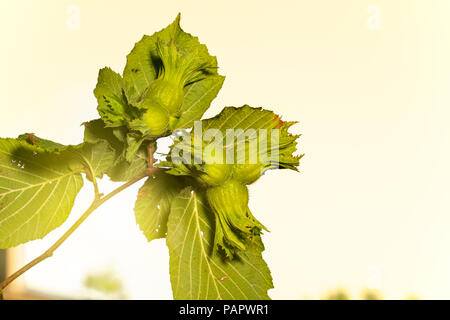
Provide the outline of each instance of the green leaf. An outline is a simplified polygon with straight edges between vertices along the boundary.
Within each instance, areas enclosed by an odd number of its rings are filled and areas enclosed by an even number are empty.
[[[125,152],[126,156],[125,157],[128,162],[132,161],[133,158],[136,153],[142,145],[145,139],[140,135],[129,133],[126,138],[127,144],[128,146]]]
[[[195,121],[199,120],[209,107],[212,101],[217,95],[221,88],[225,79],[223,76],[218,75],[216,76],[210,76],[203,80],[184,87],[185,94],[184,101],[181,108],[181,114],[180,118],[176,124],[176,128],[188,128],[192,127]]]
[[[266,153],[271,153],[273,150],[278,151],[278,162],[275,157],[268,162],[264,163],[265,169],[275,169],[275,168],[296,170],[300,159],[303,155],[298,156],[293,154],[297,151],[297,140],[300,136],[291,134],[288,130],[296,122],[286,122],[281,120],[281,118],[272,111],[260,108],[253,108],[247,105],[240,107],[225,107],[222,112],[213,118],[202,120],[202,134],[211,129],[216,129],[220,131],[222,137],[214,140],[214,144],[222,142],[224,156],[229,149],[239,150],[238,144],[244,141],[246,150],[244,162],[248,162],[249,152],[249,142],[253,139],[265,139],[267,146]],[[171,153],[174,148],[191,151],[191,163],[194,163],[193,156],[199,153],[194,152],[194,131],[191,131],[191,140],[177,141],[172,147],[166,161],[161,164],[172,168],[168,173],[176,175],[195,175],[199,170],[202,171],[202,165],[196,164],[188,165],[172,162]],[[278,130],[279,138],[278,144],[270,141],[271,130]],[[235,156],[233,165],[244,159]],[[211,141],[204,141],[202,145],[204,149]],[[252,131],[257,135],[253,138],[249,137]],[[265,136],[261,135],[262,132],[268,133]]]
[[[296,156],[292,154],[296,151],[297,142],[295,141],[301,136],[289,134],[288,129],[297,122],[288,122],[282,121],[280,116],[276,114],[272,111],[260,108],[253,108],[247,105],[240,107],[225,107],[220,114],[210,119],[202,120],[202,127],[204,131],[212,128],[220,130],[223,134],[224,148],[228,148],[232,145],[227,141],[231,140],[234,145],[241,138],[245,138],[246,130],[255,130],[260,139],[260,130],[279,130],[279,140],[278,144],[269,146],[278,149],[279,153],[279,162],[271,165],[277,168],[297,170],[300,158],[304,155]],[[235,135],[235,139],[228,139],[236,133],[227,129],[242,129],[241,133]],[[270,138],[270,132],[268,131],[269,140]],[[270,145],[270,141],[266,142]]]
[[[67,148],[67,146],[48,140],[38,137],[33,133],[24,133],[26,134],[19,135],[18,140],[22,140],[27,142],[30,144],[45,150],[48,151],[59,151],[63,150]]]
[[[34,135],[26,133],[17,138],[33,146],[38,147],[46,151],[52,152],[60,154],[64,154],[72,159],[72,168],[78,168],[86,173],[91,181],[92,179],[92,174],[98,178],[102,178],[104,173],[110,169],[113,165],[115,160],[115,155],[114,150],[106,141],[98,139],[98,140],[83,143],[76,146],[70,145],[65,145],[41,138]]]
[[[111,146],[105,141],[101,141],[95,144],[89,143],[85,143],[81,145],[71,148],[70,150],[75,156],[79,157],[81,161],[81,165],[86,169],[85,171],[88,175],[88,179],[92,180],[91,174],[98,178],[102,178],[104,174],[109,171],[112,167],[115,161],[115,153]]]
[[[60,225],[67,219],[73,205],[75,198],[83,184],[78,161],[73,159],[73,153],[52,153],[24,141],[9,139],[0,139],[0,248],[9,248],[25,242],[43,237]]]
[[[151,36],[145,35],[140,41],[136,43],[133,49],[127,57],[127,63],[123,73],[123,78],[127,84],[124,88],[129,103],[135,106],[139,104],[150,85],[157,77],[162,64],[161,58],[158,53],[157,45],[158,41],[167,42],[174,41],[178,50],[187,56],[191,53],[195,53],[196,59],[192,62],[200,65],[206,62],[213,67],[204,74],[203,80],[188,84],[184,89],[185,93],[185,98],[181,108],[181,118],[176,128],[185,128],[191,125],[193,121],[200,119],[209,106],[211,102],[216,96],[223,83],[224,77],[217,74],[217,62],[215,57],[209,55],[207,47],[199,42],[198,38],[191,35],[183,31],[180,26],[180,15],[178,15],[174,22],[167,27]]]
[[[143,147],[139,148],[132,158],[128,162],[125,157],[126,147],[125,141],[127,129],[123,127],[113,128],[104,127],[106,126],[100,118],[86,123],[85,126],[85,131],[84,138],[85,142],[96,143],[103,141],[107,142],[115,151],[115,163],[106,173],[112,181],[127,181],[145,170],[147,166],[147,150]]]
[[[112,181],[127,181],[140,174],[145,170],[147,166],[147,162],[146,158],[147,154],[145,150],[139,149],[131,161],[132,162],[128,162],[125,158],[121,158],[121,160],[107,172],[108,175]]]
[[[132,108],[128,104],[124,92],[126,85],[121,76],[109,68],[102,68],[99,73],[97,86],[94,91],[94,95],[96,96],[98,103],[97,109],[102,119],[107,127],[119,127],[127,124],[133,114]]]
[[[214,229],[214,216],[201,192],[186,188],[172,203],[171,212],[169,216],[167,242],[169,249],[171,283],[175,299],[253,299],[269,299],[267,291],[273,287],[272,279],[268,268],[262,257],[263,246],[259,237],[255,237],[253,242],[246,251],[238,252],[236,257],[232,260],[223,260],[221,256],[213,253]]]
[[[123,131],[127,132],[127,129],[124,127],[110,128],[105,126],[105,123],[101,119],[98,119],[83,123],[85,127],[84,136],[84,141],[86,142],[95,144],[101,141],[105,141],[115,150],[122,150],[124,145],[123,142],[124,140],[120,140],[114,132],[119,132]],[[126,133],[123,134],[123,139],[126,137]]]
[[[267,129],[278,128],[282,126],[284,122],[272,111],[261,108],[254,108],[247,105],[240,107],[225,107],[221,112],[221,113],[212,118],[203,120],[202,122],[203,130],[206,130],[212,128],[218,129],[225,134],[227,129],[240,129],[244,130],[253,129]]]
[[[186,185],[185,179],[181,177],[176,177],[163,172],[154,175],[153,177],[149,177],[142,187],[140,188],[135,206],[135,212],[136,222],[140,227],[148,241],[165,237],[167,232],[167,222],[172,201]]]

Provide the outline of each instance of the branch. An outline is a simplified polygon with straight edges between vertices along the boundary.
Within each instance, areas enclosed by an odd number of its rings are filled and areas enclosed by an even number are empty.
[[[4,281],[0,285],[0,298],[1,296],[1,291],[5,288],[12,282],[24,273],[42,261],[52,256],[55,250],[78,228],[87,218],[91,213],[105,202],[114,196],[135,183],[148,176],[153,174],[158,171],[163,170],[159,168],[153,167],[144,171],[144,172],[128,181],[105,196],[100,198],[96,198],[89,207],[77,221],[46,251],[42,254],[20,269],[10,276]]]

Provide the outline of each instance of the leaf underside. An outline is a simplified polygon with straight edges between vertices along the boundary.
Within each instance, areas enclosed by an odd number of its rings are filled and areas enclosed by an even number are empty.
[[[185,95],[180,118],[177,123],[177,127],[180,129],[193,127],[195,121],[199,120],[209,107],[212,101],[217,95],[222,87],[225,77],[218,75],[212,75],[201,81],[196,82],[186,87],[184,91]]]
[[[146,237],[148,241],[165,237],[167,232],[167,221],[169,216],[171,204],[172,201],[182,189],[186,186],[185,179],[181,177],[176,177],[162,172],[148,178],[144,184],[140,189],[138,195],[135,205],[135,212],[136,222]]]
[[[167,243],[170,255],[170,270],[173,293],[175,299],[184,299],[188,300],[199,299],[203,300],[222,299],[230,300],[239,299],[251,300],[270,299],[266,292],[273,287],[272,279],[268,268],[262,257],[263,245],[259,238],[256,238],[246,251],[239,252],[234,260],[225,260],[218,254],[214,254],[212,246],[214,237],[214,217],[208,206],[201,192],[187,188],[173,201],[168,223]]]
[[[258,139],[266,139],[267,150],[275,150],[278,155],[272,162],[268,162],[265,166],[273,168],[298,170],[299,161],[303,155],[295,155],[298,137],[300,136],[291,134],[288,130],[296,122],[286,122],[281,120],[281,118],[272,111],[261,108],[256,108],[245,105],[241,107],[225,107],[222,112],[214,117],[207,119],[201,120],[202,131],[205,132],[211,129],[220,131],[221,135],[218,139],[214,139],[214,142],[223,147],[224,154],[227,149],[238,150],[240,141],[246,141],[248,149],[248,143],[252,140],[250,135],[253,131]],[[193,162],[194,150],[194,141],[193,137],[195,130],[191,131],[191,139],[177,141],[172,145],[166,161],[162,162],[160,166],[170,167],[169,174],[178,175],[195,175],[195,171],[201,169],[201,166],[194,164],[188,167],[184,163],[180,163],[177,158],[172,159],[172,151],[174,151],[175,157],[179,153],[175,147],[179,150],[191,150],[191,163]],[[276,130],[279,134],[279,141],[273,143],[262,135],[261,132],[265,132],[270,135],[270,130]],[[247,158],[234,158],[235,163],[248,161],[248,151],[242,155]],[[203,147],[208,145],[211,141],[203,141]]]
[[[43,237],[66,220],[72,208],[75,198],[83,184],[80,167],[74,166],[71,157],[63,154],[55,155],[22,141],[11,139],[0,139],[0,248],[12,247],[25,242]]]

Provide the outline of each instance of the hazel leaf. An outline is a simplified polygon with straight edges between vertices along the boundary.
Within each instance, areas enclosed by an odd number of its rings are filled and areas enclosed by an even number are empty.
[[[119,127],[127,124],[135,114],[131,106],[128,105],[128,102],[125,96],[125,89],[127,86],[120,75],[107,67],[99,70],[98,82],[93,94],[97,97],[98,106],[97,109],[102,119],[107,127]]]
[[[32,145],[24,141],[12,139],[0,139],[0,248],[9,248],[36,239],[42,238],[54,229],[61,225],[67,218],[72,208],[75,198],[83,184],[80,167],[72,166],[78,162],[73,160],[72,154],[66,152],[62,153],[54,153]]]
[[[225,77],[218,75],[214,76],[210,76],[201,81],[196,82],[185,87],[184,91],[185,91],[184,101],[182,105],[180,118],[176,124],[176,128],[180,129],[192,127],[195,121],[200,120],[201,118],[217,95],[222,87]]]
[[[261,164],[261,173],[268,169],[274,169],[276,168],[297,170],[301,156],[295,154],[297,147],[297,140],[300,135],[294,135],[289,132],[289,128],[296,122],[286,122],[281,120],[281,118],[272,111],[260,108],[253,108],[247,105],[240,107],[225,107],[220,114],[212,118],[203,120],[201,122],[203,133],[210,129],[219,130],[220,136],[214,143],[221,146],[224,157],[223,162],[234,166],[249,163],[252,156]],[[194,131],[192,131],[188,140],[177,141],[172,145],[166,161],[161,163],[161,165],[172,168],[167,172],[175,175],[191,175],[195,177],[204,172],[205,163],[207,159],[203,158],[200,162],[197,155],[202,155],[205,148],[210,143],[203,141],[200,153],[196,152],[194,142]],[[188,164],[180,163],[179,159],[172,159],[174,148],[181,150],[188,150],[190,154],[187,160]],[[278,156],[266,162],[261,159],[261,155],[266,156],[271,155],[274,151]],[[277,142],[271,142],[271,130],[275,130],[279,138]],[[225,157],[229,150],[233,150],[234,154],[231,164]],[[267,145],[266,150],[260,154],[249,154],[255,151],[260,152],[259,145]],[[256,139],[258,150],[249,148],[251,141]],[[236,152],[243,146],[245,150],[245,153]],[[254,137],[250,134],[254,132]]]
[[[114,149],[105,141],[100,140],[93,142],[86,142],[75,146],[71,145],[65,145],[38,137],[33,134],[23,134],[18,137],[18,139],[48,152],[52,152],[56,154],[62,154],[70,158],[71,162],[70,164],[72,168],[77,168],[84,171],[89,179],[92,180],[92,174],[98,178],[102,178],[104,173],[105,173],[113,166],[115,159]]]
[[[149,177],[139,191],[134,210],[135,212],[136,222],[146,237],[148,241],[165,237],[167,232],[167,222],[170,211],[172,201],[186,185],[186,179],[182,177],[177,177],[161,172]]]
[[[191,300],[220,300],[259,300],[270,299],[266,292],[273,287],[271,273],[262,257],[263,246],[259,237],[255,237],[251,245],[244,251],[238,252],[234,260],[225,260],[219,255],[213,253],[215,219],[201,191],[185,188],[172,203],[168,224],[167,244],[169,248],[170,260],[170,273],[174,299]]]
[[[19,135],[17,139],[20,140],[24,141],[30,144],[45,150],[48,151],[59,151],[64,150],[68,147],[64,145],[53,141],[41,138],[37,136],[33,133],[24,133],[26,134]]]
[[[143,147],[138,148],[128,162],[126,158],[126,152],[127,146],[126,141],[121,141],[121,139],[126,140],[126,136],[128,131],[125,127],[110,128],[105,126],[105,125],[101,119],[97,119],[85,123],[85,129],[84,138],[85,142],[94,143],[98,143],[104,140],[114,151],[114,163],[105,173],[109,176],[112,181],[127,181],[145,170],[147,166],[147,150]]]

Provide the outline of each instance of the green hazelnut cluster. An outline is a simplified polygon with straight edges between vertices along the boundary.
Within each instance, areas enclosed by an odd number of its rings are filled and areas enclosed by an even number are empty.
[[[247,185],[251,184],[258,180],[269,166],[261,162],[257,163],[250,163],[247,158],[245,163],[220,164],[214,163],[206,163],[201,166],[195,176],[200,185],[205,189],[206,197],[208,203],[215,215],[215,236],[214,240],[220,250],[224,252],[227,257],[233,257],[237,250],[245,250],[248,244],[255,235],[260,235],[264,229],[268,231],[266,227],[253,216],[248,206],[249,200],[249,191]]]
[[[248,207],[249,195],[247,184],[251,183],[257,180],[261,174],[260,167],[256,165],[241,166],[217,164],[208,165],[204,175],[200,178],[202,182],[208,181],[206,188],[206,197],[209,205],[215,214],[216,222],[215,243],[225,252],[227,256],[233,256],[236,249],[245,250],[247,242],[252,239],[254,235],[259,235],[263,229],[267,231],[263,224],[258,221],[252,214]],[[256,167],[259,167],[257,177],[254,173]]]
[[[177,129],[186,127],[186,125],[200,118],[222,86],[225,77],[218,74],[217,59],[209,54],[205,45],[201,44],[197,38],[183,31],[180,26],[180,16],[178,15],[174,22],[164,29],[149,36],[145,36],[137,43],[127,57],[127,63],[122,75],[107,67],[100,70],[97,85],[94,91],[98,104],[97,108],[105,127],[112,128],[115,137],[126,145],[122,154],[129,163],[135,158],[136,154],[145,150],[159,138],[170,134]]]
[[[217,117],[217,124],[223,118],[229,118],[230,110],[236,114],[242,113],[238,119],[246,118],[247,114],[262,112],[262,117],[267,120],[268,125],[262,129],[262,133],[256,137],[258,143],[262,141],[267,147],[265,151],[256,155],[251,153],[256,151],[250,148],[250,140],[243,141],[240,147],[246,151],[238,153],[239,148],[237,141],[232,149],[229,145],[223,146],[222,158],[219,164],[215,155],[205,155],[203,152],[201,161],[196,154],[200,147],[195,145],[192,140],[181,142],[183,150],[191,150],[187,153],[194,157],[190,163],[181,162],[175,162],[170,153],[167,157],[168,161],[162,164],[172,168],[167,172],[177,175],[187,175],[193,177],[200,189],[204,190],[207,202],[215,217],[215,232],[214,243],[219,252],[223,252],[228,258],[232,258],[239,250],[245,250],[254,238],[262,234],[263,230],[268,231],[266,227],[254,217],[248,206],[249,200],[249,191],[247,186],[257,181],[267,170],[276,168],[297,170],[300,156],[292,156],[296,149],[296,140],[299,136],[288,134],[288,128],[294,123],[284,122],[271,112],[245,106],[240,108],[227,107],[222,114]],[[273,130],[277,131],[278,140],[272,143],[270,134]],[[278,157],[267,160],[267,155],[277,151]],[[209,122],[212,119],[206,119],[204,123],[207,128]],[[205,151],[205,145],[201,145],[201,151]],[[230,159],[226,159],[230,152]],[[223,128],[225,135],[227,130]]]
[[[196,62],[198,51],[194,50],[187,53],[181,51],[174,40],[167,42],[160,40],[156,44],[157,52],[161,61],[161,65],[157,77],[149,86],[137,107],[143,111],[142,117],[139,122],[139,129],[148,135],[156,137],[162,136],[172,131],[176,128],[176,123],[180,116],[180,112],[184,99],[184,87],[191,83],[202,80],[209,69],[214,68],[214,59],[207,60],[201,63]]]

